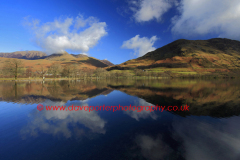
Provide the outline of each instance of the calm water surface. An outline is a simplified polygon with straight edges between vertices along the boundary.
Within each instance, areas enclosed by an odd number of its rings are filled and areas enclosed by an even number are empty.
[[[240,84],[238,80],[205,81],[187,80],[183,81],[175,80],[154,80],[135,81],[131,80],[119,81],[116,80],[112,81],[68,81],[24,82],[0,82],[0,159],[3,160],[83,160],[128,160],[126,159],[154,160],[240,160]],[[94,111],[90,112],[84,111],[48,111],[44,109],[40,111],[36,109],[38,104],[45,106],[99,106],[103,105],[114,106],[118,105],[127,106],[131,105],[142,106],[166,105],[179,106],[187,104],[189,107],[189,111],[157,111],[151,112],[144,110],[142,112],[132,111]]]

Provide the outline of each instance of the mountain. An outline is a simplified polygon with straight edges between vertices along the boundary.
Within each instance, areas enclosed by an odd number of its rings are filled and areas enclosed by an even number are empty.
[[[112,70],[116,69],[121,70],[129,70],[137,68],[160,72],[161,71],[171,71],[176,73],[193,74],[205,73],[220,72],[230,72],[240,70],[240,42],[235,40],[226,39],[218,38],[206,40],[187,40],[183,39],[177,40],[173,42],[155,50],[156,51],[149,52],[143,56],[136,59],[130,60],[119,65],[108,67],[108,70]]]
[[[45,59],[53,61],[62,61],[75,60],[76,58],[72,55],[66,52],[66,51],[63,53],[55,53],[50,55],[45,58]]]
[[[79,58],[88,57],[88,56],[84,54],[80,54],[76,55],[74,54],[70,54],[73,56],[77,58]]]
[[[83,64],[85,68],[88,68],[93,69],[97,67],[104,67],[113,66],[113,64],[107,60],[99,60],[95,58],[91,57],[88,57],[88,56],[84,54],[80,54],[76,55],[74,54],[70,54],[66,52],[62,53],[54,53],[50,55],[47,56],[47,54],[43,52],[39,51],[15,51],[17,52],[7,53],[0,53],[0,57],[7,58],[13,58],[29,60],[34,60],[42,59],[47,60],[52,62],[48,62],[46,63],[51,63],[55,61],[66,62],[63,64],[67,64],[70,61],[75,63],[79,63]],[[37,61],[33,61],[35,62]]]
[[[65,63],[63,64],[72,63],[84,64],[86,67],[87,68],[93,69],[92,66],[97,67],[102,67],[100,68],[111,66],[106,63],[105,63],[100,60],[93,57],[88,57],[87,55],[81,54],[76,55],[67,53],[68,52],[63,52],[65,53],[55,53],[45,58],[46,59],[52,61],[61,61]],[[112,64],[113,63],[109,62],[110,63]]]
[[[39,51],[15,51],[17,52],[5,53],[0,53],[0,57],[11,58],[26,59],[32,60],[35,59],[42,59],[47,57],[46,53]]]
[[[0,69],[3,69],[4,66],[6,61],[9,61],[9,58],[16,58],[21,59],[24,68],[30,68],[34,71],[35,71],[39,70],[42,66],[45,70],[54,63],[59,63],[63,67],[66,65],[76,64],[78,69],[85,70],[93,70],[99,68],[104,68],[110,66],[100,60],[93,57],[89,57],[86,55],[81,54],[77,55],[70,54],[66,52],[62,53],[55,53],[48,56],[47,57],[45,53],[44,55],[46,56],[41,55],[40,53],[38,57],[37,56],[38,54],[35,55],[35,58],[33,55],[27,54],[20,56],[21,55],[15,56],[18,54],[12,54],[12,56],[14,55],[15,57],[10,57],[9,53],[4,54],[2,55],[6,57],[0,57]],[[32,53],[38,53],[38,51],[34,51],[36,52],[29,52]],[[28,57],[23,59],[24,56],[28,56]]]
[[[74,54],[70,54],[73,56],[77,58],[90,58],[85,54],[80,54],[76,55]],[[108,66],[113,66],[114,64],[109,61],[105,59],[106,60],[99,60]]]
[[[109,66],[114,66],[114,64],[107,60],[101,60],[101,61]]]

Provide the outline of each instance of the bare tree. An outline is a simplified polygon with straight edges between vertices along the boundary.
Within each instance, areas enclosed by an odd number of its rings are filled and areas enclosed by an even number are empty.
[[[78,71],[77,64],[72,64],[71,66],[72,72],[72,76],[76,79],[77,76],[79,72]]]
[[[136,76],[144,76],[146,71],[139,69],[134,69],[134,72]]]
[[[4,70],[5,74],[10,75],[14,75],[15,79],[17,79],[20,73],[21,74],[23,71],[23,64],[21,60],[17,59],[10,59],[9,61],[5,61]]]
[[[79,78],[80,79],[82,79],[82,76],[84,79],[84,72],[80,69],[78,70]]]
[[[131,75],[128,71],[122,71],[122,75],[124,78],[128,78],[132,76]]]
[[[35,70],[35,72],[32,72],[32,77],[35,78],[39,75],[38,74]]]
[[[116,72],[112,71],[108,73],[111,73],[109,74],[110,76],[108,77],[113,78],[115,78],[115,73]]]
[[[37,75],[38,73],[43,80],[44,78],[47,73],[47,69],[46,69],[42,66],[41,66],[40,70],[36,71],[37,73]]]
[[[72,79],[74,76],[76,78],[77,75],[79,71],[78,72],[77,65],[76,64],[73,64],[69,65],[65,65],[61,73],[61,75],[64,77],[68,77],[69,79],[71,75]]]
[[[110,72],[107,71],[105,74],[106,76],[106,78],[111,78],[111,76]]]
[[[115,77],[118,79],[121,75],[122,77],[122,73],[120,71],[116,71],[115,73]]]
[[[94,72],[94,73],[98,80],[99,77],[105,77],[106,76],[106,72],[107,72],[105,69],[101,68],[97,68]]]
[[[54,63],[49,67],[48,72],[54,76],[55,79],[59,73],[60,75],[60,73],[62,70],[62,68],[60,64],[58,63]]]
[[[28,78],[29,76],[29,79],[32,75],[32,69],[31,68],[27,68],[26,71],[26,73],[25,73]]]
[[[158,77],[158,73],[156,72],[152,72],[152,76],[154,77]]]
[[[92,80],[93,74],[93,70],[87,70],[87,77],[90,77]]]
[[[72,72],[71,67],[70,65],[65,65],[61,73],[61,74],[63,77],[67,77],[70,78],[71,72]]]

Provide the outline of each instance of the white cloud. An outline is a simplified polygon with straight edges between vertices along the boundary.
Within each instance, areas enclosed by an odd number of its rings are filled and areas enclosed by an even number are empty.
[[[105,22],[99,22],[95,17],[90,17],[86,19],[81,15],[80,15],[75,18],[76,19],[67,17],[64,20],[60,18],[55,20],[52,22],[48,22],[41,25],[39,20],[33,20],[29,22],[26,17],[25,21],[25,25],[30,26],[35,36],[35,40],[36,44],[42,48],[45,52],[49,53],[53,53],[62,52],[68,49],[73,51],[88,52],[90,48],[94,47],[98,42],[101,38],[107,34],[106,30],[106,26],[107,26]]]
[[[134,12],[134,17],[137,22],[144,22],[149,21],[155,19],[158,21],[161,21],[163,14],[167,12],[174,4],[175,0],[143,0],[139,1],[131,1],[129,8],[131,10]]]
[[[240,32],[239,28],[240,24],[240,0],[230,0],[232,1],[226,0],[181,0],[179,8],[180,16],[175,16],[172,20],[173,25],[172,29],[172,33],[176,35],[182,35],[188,37],[193,36],[204,35],[214,33],[222,37],[227,38],[236,39],[240,40]]]
[[[139,35],[136,35],[136,36],[126,41],[124,41],[122,46],[120,47],[127,49],[133,49],[134,51],[134,55],[138,54],[137,55],[138,57],[142,56],[151,51],[155,50],[157,48],[153,47],[153,46],[155,42],[158,38],[156,36],[152,36],[150,39],[146,37],[144,37],[140,38]]]
[[[89,56],[89,54],[87,53],[80,53],[87,56]]]
[[[138,22],[145,22],[153,20],[162,21],[164,13],[168,12],[172,7],[177,7],[179,14],[174,16],[171,20],[172,21],[171,30],[174,36],[187,37],[189,38],[198,36],[202,36],[210,34],[214,34],[221,38],[228,38],[233,39],[240,40],[240,32],[239,28],[240,24],[240,1],[238,0],[182,0],[132,0],[128,2],[128,14],[133,12],[133,18]]]
[[[77,16],[75,20],[75,25],[73,26],[77,29],[82,28],[80,27],[84,27],[88,24],[92,25],[93,23],[97,23],[98,21],[96,18],[92,17],[90,17],[86,19],[84,19],[83,15],[78,15],[80,16]]]

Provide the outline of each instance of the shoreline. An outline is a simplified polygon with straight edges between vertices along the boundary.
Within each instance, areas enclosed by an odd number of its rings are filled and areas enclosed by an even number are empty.
[[[71,81],[84,80],[82,81],[91,80],[95,80],[99,81],[109,79],[107,80],[119,79],[123,79],[140,80],[155,80],[172,79],[236,79],[240,78],[239,76],[217,76],[211,75],[213,76],[208,76],[204,75],[206,76],[186,76],[168,77],[142,77],[144,76],[138,77],[127,77],[109,78],[94,78],[96,77],[90,78],[45,78],[44,80],[40,78],[31,78],[33,79],[20,78],[16,79],[12,78],[0,78],[0,81],[56,81],[67,80]]]

